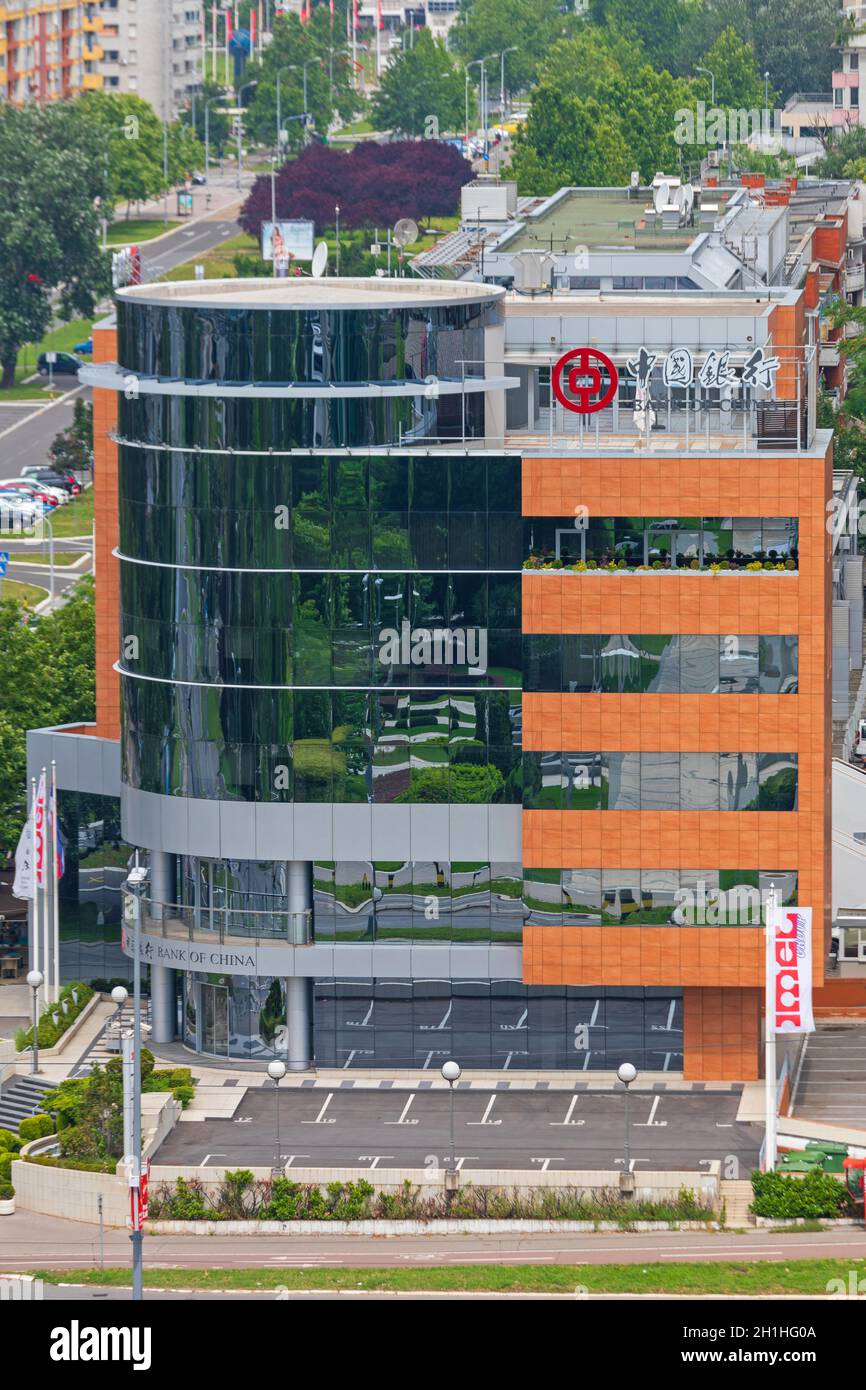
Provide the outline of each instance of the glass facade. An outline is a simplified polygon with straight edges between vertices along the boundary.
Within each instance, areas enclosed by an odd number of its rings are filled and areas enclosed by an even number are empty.
[[[60,882],[61,981],[77,980],[111,989],[118,982],[131,988],[131,963],[121,950],[122,888],[134,851],[121,837],[119,798],[59,790],[58,799],[60,830],[64,854],[64,872]]]
[[[529,809],[676,811],[794,811],[797,807],[797,754],[768,752],[708,753],[709,752],[523,752],[523,806]]]
[[[792,870],[628,869],[579,869],[525,869],[523,887],[526,922],[538,926],[629,926],[652,925],[713,927],[760,926],[771,884],[775,884],[780,905],[794,905],[797,901],[797,872]]]
[[[579,516],[527,518],[524,523],[525,568],[540,568],[547,565],[648,566],[658,569],[704,569],[716,564],[739,570],[753,563],[786,564],[796,570],[798,551],[798,519],[793,517],[685,517],[676,518],[618,517],[589,517]]]
[[[530,634],[523,637],[523,689],[531,692],[613,693],[640,692],[669,693],[729,693],[796,694],[798,689],[798,637],[785,635],[619,634]]]

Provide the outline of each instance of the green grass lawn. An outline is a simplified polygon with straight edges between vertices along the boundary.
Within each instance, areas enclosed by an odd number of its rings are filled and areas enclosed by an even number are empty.
[[[94,510],[93,488],[92,486],[64,506],[56,508],[50,520],[55,541],[59,538],[68,537],[88,537],[92,534]],[[47,528],[43,533],[46,547],[48,543]],[[22,538],[26,539],[33,533],[22,532]],[[47,554],[42,561],[33,561],[47,563]]]
[[[16,581],[7,577],[0,579],[0,599],[12,599],[27,609],[32,609],[48,596],[48,590],[44,588],[20,581]]]
[[[181,221],[169,219],[167,224],[162,217],[154,219],[126,219],[113,222],[108,229],[108,246],[135,245],[152,239],[176,228],[181,225]]]
[[[19,562],[32,566],[50,566],[50,557],[47,551],[31,554],[23,554],[19,552],[13,556],[12,564]],[[82,552],[63,552],[55,551],[54,560],[55,566],[71,566],[82,558]]]
[[[842,1279],[847,1287],[850,1269],[855,1268],[862,1274],[863,1259],[821,1259],[778,1262],[767,1261],[710,1263],[575,1265],[479,1265],[470,1267],[297,1269],[293,1268],[203,1269],[144,1269],[144,1283],[150,1287],[211,1290],[332,1289],[415,1291],[470,1291],[533,1292],[574,1296],[581,1287],[592,1293],[774,1295],[825,1294],[829,1280]],[[60,1269],[32,1270],[33,1276],[46,1282],[128,1287],[131,1274],[126,1267],[97,1270]],[[154,1237],[151,1258],[158,1258],[158,1237]]]

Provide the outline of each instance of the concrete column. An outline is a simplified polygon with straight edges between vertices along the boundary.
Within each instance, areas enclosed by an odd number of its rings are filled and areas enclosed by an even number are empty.
[[[174,1041],[177,1035],[177,988],[176,971],[168,967],[150,964],[152,1042],[163,1043]],[[176,860],[174,855],[152,850],[149,855],[150,873],[149,893],[154,917],[161,919],[163,906],[177,902],[176,883]]]
[[[291,977],[286,980],[287,1052],[286,1064],[289,1071],[306,1071],[312,1062],[312,981],[305,977]],[[287,866],[288,872],[288,909],[293,912],[310,910],[313,904],[312,879],[312,864],[308,861],[289,861]]]

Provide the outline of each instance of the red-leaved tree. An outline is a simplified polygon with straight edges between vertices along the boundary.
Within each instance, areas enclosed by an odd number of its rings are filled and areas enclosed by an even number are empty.
[[[339,205],[341,226],[356,228],[388,227],[404,216],[417,220],[453,214],[457,209],[461,187],[473,177],[472,167],[454,146],[431,140],[379,143],[361,140],[349,154],[318,144],[307,146],[297,159],[287,162],[276,174],[276,210],[278,219],[310,219],[318,229],[335,225],[335,207]],[[260,175],[242,209],[240,221],[244,230],[259,239],[262,222],[271,218],[271,177]]]

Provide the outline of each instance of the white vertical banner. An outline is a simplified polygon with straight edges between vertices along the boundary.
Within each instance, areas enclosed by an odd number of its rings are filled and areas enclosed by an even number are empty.
[[[812,909],[808,907],[786,907],[774,906],[768,914],[772,941],[772,993],[767,995],[773,1006],[768,1026],[776,1033],[806,1033],[815,1031],[812,1002]]]
[[[46,898],[47,874],[46,854],[47,850],[46,819],[47,809],[46,786],[46,769],[43,768],[37,786],[33,810],[34,830],[34,906],[35,914],[34,969],[41,969],[44,979],[42,989],[44,1002],[51,1002],[50,987],[50,967],[48,947],[47,903]]]
[[[15,855],[15,872],[12,893],[16,898],[32,900],[34,896],[34,865],[33,861],[34,845],[34,834],[33,813],[32,807],[21,833]]]

